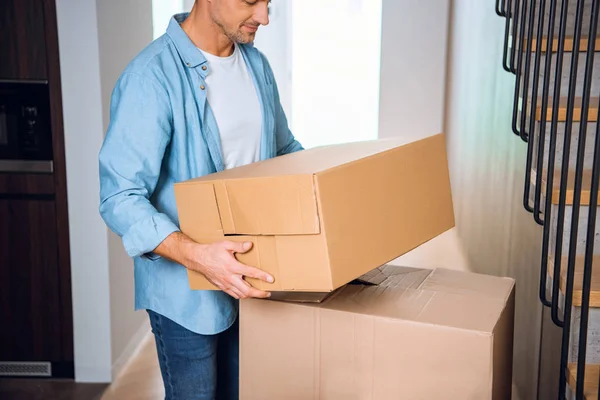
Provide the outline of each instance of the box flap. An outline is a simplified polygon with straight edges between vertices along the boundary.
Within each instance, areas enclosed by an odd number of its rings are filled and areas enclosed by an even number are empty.
[[[268,300],[274,301],[278,301],[296,303],[321,303],[333,294],[335,292],[305,292],[283,291],[278,292],[271,292],[271,296]]]
[[[373,286],[347,285],[321,304],[323,308],[431,324],[478,331],[492,334],[500,315],[505,307],[514,285],[515,280],[471,273],[438,269],[430,270],[384,266],[361,278],[378,284]]]
[[[332,291],[320,292],[285,291],[275,292],[271,292],[271,297],[267,300],[275,301],[279,301],[295,303],[313,303],[317,304],[323,302],[331,296],[336,294],[342,288],[339,288]],[[377,284],[369,280],[364,280],[360,278],[347,283],[349,285],[372,286],[376,286]]]
[[[188,201],[194,201],[198,213],[206,214],[206,218],[213,222],[216,218],[224,235],[250,235],[254,236],[267,235],[307,235],[320,233],[320,224],[316,196],[314,188],[314,180],[312,175],[292,175],[258,178],[188,182],[176,184],[176,193],[185,189],[191,194],[190,188],[205,187],[201,192],[198,188],[197,193],[203,193],[201,197],[183,199],[179,202]],[[207,200],[207,194],[213,195],[214,199]],[[217,208],[213,207],[212,203],[216,202]]]
[[[259,178],[223,180],[214,182],[219,212],[225,235],[283,235],[316,234],[320,233],[320,227],[314,183],[312,175],[291,175]]]

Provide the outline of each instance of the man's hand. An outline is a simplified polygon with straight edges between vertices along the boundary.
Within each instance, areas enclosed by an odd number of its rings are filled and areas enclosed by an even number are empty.
[[[258,290],[254,288],[242,278],[245,276],[258,279],[271,283],[273,282],[273,278],[268,274],[262,270],[244,265],[236,260],[234,253],[244,253],[250,250],[252,246],[251,242],[240,243],[228,241],[224,241],[206,245],[200,245],[197,249],[197,253],[193,255],[189,268],[201,273],[213,284],[233,297],[239,299],[255,297],[262,298],[270,297],[270,293]]]
[[[181,232],[175,232],[167,237],[153,252],[157,254],[183,265],[187,268],[202,274],[217,287],[237,299],[250,298],[270,298],[270,293],[256,289],[243,279],[245,276],[258,279],[272,283],[274,278],[260,269],[244,265],[235,258],[234,253],[244,253],[250,250],[252,246],[251,242],[240,243],[229,241],[223,241],[210,244],[198,244]]]

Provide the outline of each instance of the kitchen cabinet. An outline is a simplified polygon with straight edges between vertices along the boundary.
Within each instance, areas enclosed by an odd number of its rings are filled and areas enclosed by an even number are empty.
[[[0,79],[46,80],[48,76],[47,72],[45,24],[43,0],[1,0],[0,7]]]
[[[2,265],[0,269],[0,321],[4,321],[0,330],[0,360],[23,361],[59,361],[61,357],[61,314],[60,293],[56,289],[60,283],[57,265],[58,261],[56,219],[54,202],[52,198],[42,199],[0,199],[0,258]]]
[[[72,298],[65,157],[57,23],[54,0],[0,0],[0,85],[32,86],[30,81],[42,81],[47,87],[50,142],[53,168],[42,173],[33,173],[27,170],[0,172],[0,376],[44,376],[44,367],[49,366],[50,378],[74,378],[74,363]],[[23,131],[14,129],[14,123],[11,128],[12,137],[22,137]],[[37,362],[45,363],[38,367]]]

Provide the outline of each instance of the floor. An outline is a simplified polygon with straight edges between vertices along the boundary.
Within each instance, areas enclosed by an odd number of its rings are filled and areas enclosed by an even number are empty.
[[[162,385],[162,380],[158,364],[153,336],[149,334],[141,345],[139,351],[124,368],[119,378],[110,386],[103,384],[84,384],[55,380],[5,379],[0,379],[0,399],[5,400],[160,400],[164,399],[164,391]]]
[[[94,400],[98,400],[107,386],[106,384],[76,384],[70,381],[21,379],[0,379],[0,399],[5,400]]]
[[[100,400],[160,400],[164,399],[164,392],[162,379],[159,368],[154,339],[153,335],[148,334],[141,345],[138,353],[133,356],[131,360],[124,368],[121,374],[109,388],[105,392]]]

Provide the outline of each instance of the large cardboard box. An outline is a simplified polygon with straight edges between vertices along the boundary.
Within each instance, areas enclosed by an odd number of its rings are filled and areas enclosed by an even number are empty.
[[[275,282],[271,284],[249,278],[252,285],[263,290],[325,292],[334,290],[361,275],[392,260],[453,227],[454,218],[444,134],[438,134],[416,141],[400,138],[351,143],[313,148],[175,184],[175,193],[181,230],[196,241],[204,244],[222,240],[251,241],[255,244],[250,252],[236,255],[241,262],[267,271],[274,276]],[[200,274],[188,271],[191,289],[217,289]]]
[[[471,273],[439,269],[430,270],[385,266],[364,277],[371,285],[346,285],[318,304],[253,299],[240,301],[240,399],[247,400],[396,400],[401,399],[420,400],[507,400],[511,395],[514,306],[514,280]]]

